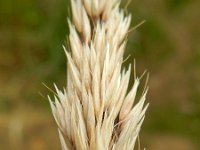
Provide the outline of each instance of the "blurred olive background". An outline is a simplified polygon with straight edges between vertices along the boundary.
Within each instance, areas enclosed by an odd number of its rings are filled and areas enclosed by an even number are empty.
[[[154,150],[196,150],[200,149],[200,64],[200,0],[133,0],[128,9],[132,14],[132,26],[136,25],[142,21],[147,20],[145,24],[129,34],[129,39],[127,49],[125,56],[131,55],[125,64],[132,63],[135,57],[138,75],[141,75],[146,68],[150,73],[149,86],[150,88],[147,100],[150,104],[140,135],[141,147]],[[66,37],[68,33],[68,28],[66,18],[70,16],[70,11],[69,0],[1,0],[0,3],[0,149],[5,150],[52,150],[61,149],[56,126],[51,113],[47,99],[42,97],[40,93],[45,96],[52,93],[41,84],[44,83],[52,89],[55,82],[61,88],[66,84],[66,59],[61,45],[66,43]]]

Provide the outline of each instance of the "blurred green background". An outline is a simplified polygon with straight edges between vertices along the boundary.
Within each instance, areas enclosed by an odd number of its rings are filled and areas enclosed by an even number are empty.
[[[132,54],[125,64],[132,63],[135,57],[138,75],[141,75],[146,68],[150,73],[150,77],[149,84],[150,88],[147,100],[150,104],[140,135],[141,146],[154,150],[196,150],[200,149],[200,45],[200,0],[133,0],[128,9],[132,14],[132,27],[146,19],[146,23],[136,30],[129,34],[129,40],[125,56]],[[66,84],[66,59],[61,45],[65,43],[68,32],[66,17],[70,15],[69,0],[2,0],[0,3],[0,149],[5,150],[50,150],[61,149],[56,126],[49,107],[48,101],[38,93],[45,95],[52,94],[42,85],[42,81],[52,89],[55,82],[61,89]]]

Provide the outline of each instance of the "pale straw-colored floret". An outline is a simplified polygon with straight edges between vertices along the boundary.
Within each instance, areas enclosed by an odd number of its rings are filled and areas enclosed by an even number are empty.
[[[129,92],[127,92],[131,73],[131,65],[129,65],[127,72],[122,66],[124,53],[126,45],[126,38],[131,20],[131,15],[126,16],[120,8],[120,0],[71,0],[72,14],[73,21],[68,20],[70,34],[69,35],[70,51],[68,51],[64,48],[68,62],[67,67],[67,87],[62,91],[55,86],[56,92],[54,103],[48,96],[53,114],[53,115],[58,126],[59,135],[62,147],[63,150],[133,150],[142,124],[144,119],[145,112],[148,106],[149,105],[144,106],[146,95],[148,88],[145,88],[138,102],[134,105],[140,81],[140,79],[136,77],[133,85]]]

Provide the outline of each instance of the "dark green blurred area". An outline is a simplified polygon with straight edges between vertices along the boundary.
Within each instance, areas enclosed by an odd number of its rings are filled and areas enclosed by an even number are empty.
[[[200,21],[199,17],[200,11],[200,1],[196,0],[167,0],[163,1],[155,0],[133,0],[128,9],[132,14],[132,26],[136,25],[146,19],[146,23],[136,30],[129,34],[129,40],[125,56],[132,55],[124,64],[133,63],[134,57],[136,60],[137,71],[139,76],[146,68],[150,73],[149,86],[150,88],[147,100],[150,104],[142,130],[140,138],[142,148],[157,150],[167,150],[171,149],[186,150],[196,150],[200,149],[200,45]],[[55,82],[61,88],[65,86],[66,78],[66,60],[65,55],[62,49],[62,45],[66,43],[66,37],[68,33],[67,21],[66,18],[70,16],[70,11],[69,0],[10,0],[6,1],[0,1],[0,149],[11,150],[50,150],[61,149],[57,133],[57,129],[50,111],[48,101],[38,93],[45,95],[52,93],[41,84],[43,82],[52,89]]]

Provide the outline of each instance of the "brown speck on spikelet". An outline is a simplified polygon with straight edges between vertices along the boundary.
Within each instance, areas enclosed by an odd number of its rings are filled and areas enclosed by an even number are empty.
[[[124,12],[119,8],[120,0],[71,0],[71,4],[73,16],[73,21],[68,20],[69,28],[70,32],[69,37],[70,47],[70,51],[68,51],[64,48],[68,62],[67,69],[67,85],[65,91],[61,91],[55,86],[56,91],[55,100],[54,102],[49,98],[50,103],[54,118],[58,126],[58,130],[61,144],[63,150],[133,150],[141,127],[148,104],[144,106],[146,95],[148,88],[145,89],[139,101],[134,105],[136,95],[140,82],[140,78],[135,77],[135,81],[130,91],[127,93],[131,71],[131,64],[127,70],[122,68],[123,56],[126,45],[126,37],[129,30],[131,19],[131,15],[125,16]]]

